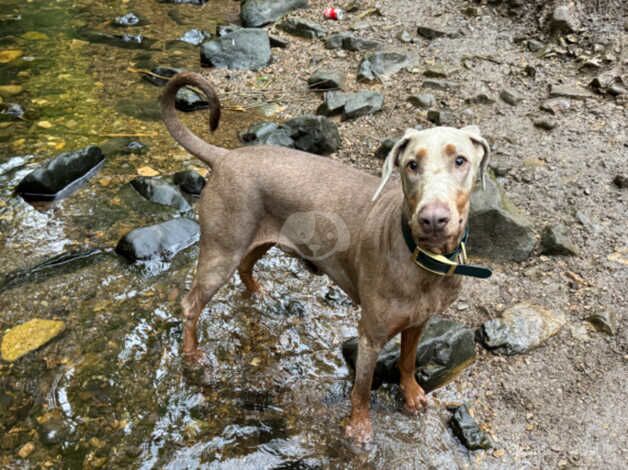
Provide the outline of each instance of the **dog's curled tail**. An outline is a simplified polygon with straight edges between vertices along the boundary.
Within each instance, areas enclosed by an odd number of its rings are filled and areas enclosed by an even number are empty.
[[[175,98],[178,90],[187,85],[193,86],[203,91],[209,104],[209,131],[214,131],[218,126],[220,118],[220,102],[212,86],[201,75],[191,72],[181,72],[170,79],[161,98],[161,107],[162,117],[169,132],[175,140],[189,152],[212,167],[219,156],[226,154],[227,150],[210,144],[198,137],[178,118],[175,107]]]

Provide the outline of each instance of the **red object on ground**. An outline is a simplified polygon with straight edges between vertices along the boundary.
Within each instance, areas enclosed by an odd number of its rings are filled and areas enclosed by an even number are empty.
[[[343,19],[344,15],[344,11],[342,9],[331,7],[327,7],[329,8],[325,8],[323,14],[325,18],[333,20],[339,20]]]

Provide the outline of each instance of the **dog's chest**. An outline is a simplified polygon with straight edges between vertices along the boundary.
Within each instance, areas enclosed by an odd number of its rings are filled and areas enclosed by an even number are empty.
[[[461,289],[461,280],[457,277],[441,277],[435,278],[431,277],[422,279],[418,286],[415,298],[414,314],[414,318],[410,319],[411,323],[421,323],[426,320],[429,316],[440,313],[447,309],[457,298]]]

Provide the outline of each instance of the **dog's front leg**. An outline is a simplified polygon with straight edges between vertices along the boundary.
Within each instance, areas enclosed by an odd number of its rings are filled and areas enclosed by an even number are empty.
[[[374,345],[365,335],[361,335],[359,339],[358,348],[358,355],[355,370],[355,380],[351,395],[352,410],[350,418],[345,430],[346,435],[351,438],[360,443],[365,443],[369,441],[372,435],[372,427],[369,415],[370,395],[373,376],[376,363],[381,346]]]
[[[425,323],[423,325],[406,329],[401,334],[401,346],[400,357],[398,365],[400,370],[400,386],[404,399],[406,409],[411,413],[415,414],[427,406],[427,398],[423,389],[417,382],[415,376],[417,346]]]

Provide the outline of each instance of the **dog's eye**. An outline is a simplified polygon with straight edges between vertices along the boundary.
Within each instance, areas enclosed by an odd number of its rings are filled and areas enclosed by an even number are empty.
[[[458,156],[455,161],[455,163],[456,167],[460,167],[464,165],[467,161],[467,159],[466,158],[462,156]]]
[[[418,167],[418,165],[416,161],[412,160],[407,163],[407,168],[408,168],[412,171],[417,171]]]

